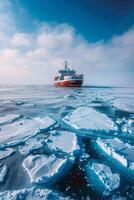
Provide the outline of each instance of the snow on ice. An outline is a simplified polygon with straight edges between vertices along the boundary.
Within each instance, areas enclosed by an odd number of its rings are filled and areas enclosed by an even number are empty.
[[[15,145],[23,141],[24,141],[30,137],[35,135],[42,131],[42,130],[46,130],[51,127],[51,126],[55,124],[55,121],[51,118],[47,116],[43,118],[24,119],[21,120],[1,127],[0,132],[0,146],[6,146]]]
[[[48,156],[50,157],[43,155],[30,155],[32,156],[28,156],[23,162],[23,166],[26,171],[28,174],[32,183],[38,183],[36,184],[43,183],[51,183],[56,181],[58,177],[60,177],[65,169],[66,169],[68,165],[68,161],[67,159],[57,158],[54,156]]]
[[[49,148],[51,149],[49,150],[56,152],[60,151],[64,153],[70,155],[68,156],[72,156],[77,153],[78,153],[79,149],[77,138],[75,134],[71,132],[67,131],[55,131],[51,132],[51,133],[47,143]]]
[[[117,129],[117,128],[113,121],[106,115],[95,110],[95,109],[87,107],[79,107],[70,114],[66,116],[63,120],[65,123],[71,126],[76,129],[94,130],[99,131],[116,131]]]

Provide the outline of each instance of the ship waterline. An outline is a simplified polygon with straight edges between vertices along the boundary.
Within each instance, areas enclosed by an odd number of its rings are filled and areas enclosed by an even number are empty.
[[[65,87],[81,87],[83,83],[83,80],[65,80],[61,81],[56,81],[55,84],[56,86]]]

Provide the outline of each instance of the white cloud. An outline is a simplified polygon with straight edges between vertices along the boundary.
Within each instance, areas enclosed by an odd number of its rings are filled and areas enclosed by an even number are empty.
[[[76,34],[75,29],[71,26],[66,24],[52,25],[47,23],[41,24],[37,28],[34,33],[20,33],[15,26],[13,21],[12,21],[10,8],[12,4],[8,4],[8,1],[4,1],[5,3],[0,5],[0,12],[2,9],[2,16],[0,13],[0,17],[3,16],[3,29],[0,29],[0,41],[4,41],[0,49],[0,83],[37,83],[52,84],[54,76],[63,61],[67,59],[76,70],[85,74],[85,84],[120,85],[130,84],[134,83],[133,77],[134,75],[134,61],[133,57],[134,53],[134,29],[133,27],[122,35],[114,36],[108,42],[100,41],[96,43],[91,43],[87,41],[80,35]],[[4,5],[8,7],[8,11],[4,9]]]
[[[24,33],[16,33],[12,36],[11,41],[11,45],[14,46],[29,46],[31,41],[31,39],[29,35]]]
[[[74,42],[73,38],[74,34],[74,29],[70,26],[66,25],[68,24],[63,24],[55,26],[49,25],[50,24],[46,24],[40,27],[37,37],[37,42],[40,47],[53,49],[57,50],[55,49],[59,50],[59,45],[64,46],[66,48],[70,46],[72,42]]]

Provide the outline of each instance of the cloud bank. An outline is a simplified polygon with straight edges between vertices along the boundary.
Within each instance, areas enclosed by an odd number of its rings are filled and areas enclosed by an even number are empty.
[[[0,2],[0,44],[1,42],[0,51],[0,83],[5,84],[52,84],[54,75],[61,66],[64,60],[68,60],[71,66],[85,75],[85,84],[96,85],[133,85],[134,81],[134,27],[123,34],[118,36],[113,36],[108,42],[100,41],[93,43],[87,41],[79,34],[76,31],[73,27],[67,24],[57,24],[53,25],[45,22],[38,24],[34,32],[30,33],[23,33],[18,31],[12,15],[12,6],[11,2],[5,0]]]

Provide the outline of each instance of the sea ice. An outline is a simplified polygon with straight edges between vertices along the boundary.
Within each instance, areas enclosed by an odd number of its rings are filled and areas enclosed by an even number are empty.
[[[43,126],[39,128],[42,129],[47,129],[54,125],[56,122],[55,120],[48,116],[47,116],[43,118],[37,117],[33,119],[36,120],[39,124],[39,125]]]
[[[0,117],[0,125],[1,125],[12,122],[18,119],[19,117],[20,119],[20,115],[16,114],[7,114],[9,115],[1,116]]]
[[[6,148],[1,150],[0,151],[0,160],[9,156],[15,152],[16,150],[12,148]]]
[[[117,130],[117,128],[112,120],[104,114],[97,111],[92,108],[86,107],[79,107],[70,114],[66,116],[63,120],[65,123],[76,129],[94,130],[99,131],[113,131]]]
[[[71,199],[67,197],[67,199],[65,196],[65,198],[60,194],[57,192],[55,192],[49,189],[38,189],[34,187],[33,188],[27,189],[16,190],[10,191],[10,190],[2,192],[0,192],[0,200],[71,200]]]
[[[19,150],[21,154],[26,155],[30,153],[35,150],[37,150],[43,147],[44,143],[45,143],[45,139],[43,140],[44,139],[35,138],[31,138],[27,140],[24,145],[19,146]]]
[[[123,126],[122,127],[122,132],[129,133],[130,134],[134,134],[134,120],[132,119],[127,119],[129,120],[124,120],[125,122]]]
[[[95,162],[89,162],[86,167],[87,176],[90,182],[91,180],[92,182],[93,187],[99,192],[104,194],[102,195],[109,195],[111,191],[112,191],[118,188],[120,183],[120,178],[118,174],[114,173],[112,173],[111,169],[107,166],[106,165]]]
[[[98,139],[96,145],[97,143],[98,150],[104,153],[109,156],[109,158],[118,166],[116,167],[122,166],[126,173],[133,179],[134,179],[132,175],[131,177],[131,174],[134,174],[134,146],[131,146],[130,144],[122,142],[122,141],[116,138],[114,139]]]
[[[63,172],[68,165],[68,161],[67,159],[57,158],[54,156],[50,156],[50,157],[43,155],[33,155],[29,156],[24,160],[22,165],[27,172],[29,176],[32,183],[38,183],[36,184],[43,183],[47,183],[47,184],[51,182],[51,183],[56,181],[57,178],[62,175]]]
[[[41,190],[41,189],[30,188],[32,189],[12,190],[14,191],[7,190],[9,191],[0,192],[0,199],[3,200],[21,200],[19,199],[26,200],[32,200],[37,199],[35,200],[47,199],[48,196],[51,192],[51,190],[45,189]]]
[[[127,112],[134,113],[134,98],[116,98],[113,103],[113,106],[120,110],[127,111]]]
[[[49,148],[50,148],[51,151],[55,151],[57,152],[59,151],[69,155],[69,156],[73,156],[76,153],[78,153],[79,149],[77,138],[75,134],[71,132],[67,131],[55,131],[51,132],[51,133],[47,143]]]
[[[5,146],[14,145],[26,140],[27,139],[30,137],[31,137],[44,130],[46,130],[56,123],[53,119],[47,116],[43,118],[39,118],[27,119],[23,119],[13,123],[9,124],[6,125],[1,127],[0,132],[0,146]]]
[[[17,105],[23,105],[25,102],[22,100],[16,100],[15,103]]]
[[[0,184],[4,182],[8,171],[8,169],[6,165],[1,165],[0,163]]]

